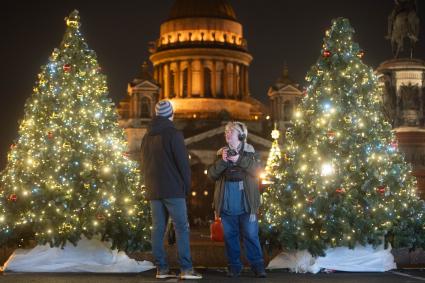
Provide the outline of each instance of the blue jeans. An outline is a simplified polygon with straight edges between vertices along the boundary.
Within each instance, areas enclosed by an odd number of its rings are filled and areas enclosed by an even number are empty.
[[[260,245],[258,233],[258,221],[256,220],[252,222],[249,221],[250,214],[246,213],[239,215],[228,215],[222,212],[221,217],[224,233],[225,247],[229,265],[229,270],[234,273],[239,273],[243,267],[240,258],[240,235],[242,236],[247,258],[253,270],[259,272],[264,271],[264,264],[261,246]]]
[[[192,261],[190,251],[190,241],[189,224],[187,214],[186,200],[183,198],[166,198],[168,199],[154,200],[150,201],[152,216],[152,250],[156,265],[159,270],[164,271],[168,270],[169,268],[166,257],[166,253],[164,247],[164,237],[169,215],[171,218],[175,229],[178,254],[178,259],[180,266],[182,272],[192,270]]]

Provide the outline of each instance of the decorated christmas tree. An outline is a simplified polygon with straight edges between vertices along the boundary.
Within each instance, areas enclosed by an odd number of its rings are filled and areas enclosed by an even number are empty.
[[[272,146],[270,149],[265,169],[261,176],[262,188],[266,187],[272,183],[276,181],[276,175],[274,174],[279,165],[281,157],[281,151],[279,146],[279,142],[280,132],[277,128],[277,126],[275,122],[274,129],[271,133],[272,139],[273,139]]]
[[[353,40],[354,31],[347,19],[339,18],[332,22],[332,26],[326,33],[321,55],[306,77],[308,85],[305,98],[294,114],[293,127],[287,131],[283,150],[287,158],[283,158],[274,171],[275,181],[263,194],[265,204],[261,219],[262,231],[266,241],[272,246],[291,250],[307,250],[313,255],[323,255],[326,249],[339,246],[354,248],[356,244],[371,244],[375,246],[383,242],[390,243],[395,247],[406,246],[412,248],[425,245],[424,203],[416,197],[416,184],[410,168],[399,151],[390,124],[384,120],[381,98],[381,90],[373,70],[362,62],[363,52]]]
[[[0,245],[22,245],[33,239],[40,244],[50,243],[51,246],[64,246],[68,241],[76,245],[83,235],[90,239],[95,235],[100,235],[102,240],[112,242],[112,248],[128,251],[143,250],[150,247],[148,239],[150,233],[149,208],[144,197],[145,192],[142,185],[137,163],[129,159],[126,154],[127,146],[123,130],[118,125],[118,118],[113,103],[108,96],[106,80],[97,61],[95,52],[89,49],[80,31],[80,20],[78,12],[74,10],[66,20],[66,32],[59,49],[55,48],[46,65],[42,66],[31,97],[26,101],[24,118],[20,123],[18,138],[9,151],[7,166],[1,174],[0,187]]]
[[[266,174],[268,178],[272,176],[272,174],[275,170],[279,164],[281,156],[281,151],[279,145],[279,141],[280,133],[275,123],[275,125],[274,129],[271,134],[271,135],[273,139],[272,146],[269,153],[265,170]]]

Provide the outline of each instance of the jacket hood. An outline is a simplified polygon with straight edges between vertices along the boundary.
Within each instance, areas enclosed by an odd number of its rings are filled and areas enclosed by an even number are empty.
[[[163,132],[165,129],[170,128],[175,128],[175,127],[172,121],[171,121],[167,118],[159,116],[156,116],[151,122],[148,129],[148,134],[152,136],[153,135],[157,135]]]

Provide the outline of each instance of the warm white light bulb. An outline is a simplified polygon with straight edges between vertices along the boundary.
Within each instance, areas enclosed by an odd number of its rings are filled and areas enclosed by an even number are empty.
[[[334,173],[334,169],[332,165],[333,164],[328,163],[324,163],[322,166],[321,171],[321,175],[324,176],[328,176]]]

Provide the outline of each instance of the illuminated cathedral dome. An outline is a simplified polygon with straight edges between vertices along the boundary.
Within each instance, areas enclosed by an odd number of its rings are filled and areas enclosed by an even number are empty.
[[[233,9],[228,0],[175,0],[168,17],[160,26],[160,36],[152,45],[150,49],[151,54],[149,58],[153,65],[153,77],[160,87],[159,99],[171,99],[173,104],[176,118],[227,119],[253,120],[258,119],[264,114],[260,102],[250,96],[248,77],[248,69],[252,59],[247,49],[247,44],[243,34],[242,24],[237,19]]]
[[[161,24],[160,31],[160,37],[155,43],[153,52],[188,47],[194,48],[197,47],[205,47],[238,50],[247,53],[246,41],[243,37],[242,25],[236,19],[235,13],[229,2],[225,0],[176,0],[167,19]]]

